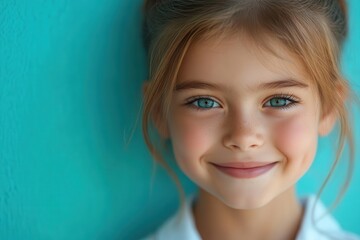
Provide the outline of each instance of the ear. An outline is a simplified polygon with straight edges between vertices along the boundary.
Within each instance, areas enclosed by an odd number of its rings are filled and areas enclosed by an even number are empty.
[[[318,132],[320,136],[325,136],[329,134],[332,130],[333,129],[335,124],[338,117],[338,114],[335,108],[336,107],[330,107],[326,113],[325,111],[321,117],[319,125]],[[344,104],[348,96],[348,92],[345,86],[344,86],[339,83],[339,84],[336,85],[336,96],[337,94],[339,100]]]
[[[168,138],[169,138],[169,132],[166,120],[164,116],[163,117],[163,112],[161,108],[161,106],[157,105],[152,113],[149,114],[151,114],[151,118],[160,136],[165,140]],[[150,84],[149,81],[146,81],[143,85],[143,94],[144,96],[147,92]]]
[[[319,125],[318,132],[320,136],[325,136],[329,134],[332,130],[335,124],[337,119],[337,115],[335,109],[331,109],[331,111],[329,111],[321,117]]]

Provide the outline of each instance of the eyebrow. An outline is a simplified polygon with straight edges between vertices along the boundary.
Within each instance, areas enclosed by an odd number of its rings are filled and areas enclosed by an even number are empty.
[[[278,80],[270,82],[262,83],[259,85],[254,89],[252,89],[252,91],[256,90],[265,89],[271,89],[286,88],[291,87],[306,88],[309,86],[308,85],[304,83],[294,79],[286,79],[282,80]],[[177,84],[176,83],[175,91],[182,91],[188,89],[203,89],[220,90],[224,90],[224,87],[220,85],[216,84],[212,84],[204,82],[193,80],[191,81],[182,82]]]

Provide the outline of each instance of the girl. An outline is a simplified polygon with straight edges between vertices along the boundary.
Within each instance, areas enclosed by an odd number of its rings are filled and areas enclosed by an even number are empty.
[[[169,240],[174,239],[184,240],[209,239],[281,240],[360,239],[357,235],[343,231],[335,219],[325,212],[325,208],[318,199],[320,194],[298,199],[295,192],[295,183],[304,175],[311,165],[316,153],[318,137],[329,135],[338,119],[340,124],[340,131],[337,155],[327,179],[321,189],[320,193],[337,164],[347,138],[350,148],[349,170],[353,169],[354,149],[346,102],[353,97],[348,84],[341,74],[339,66],[340,53],[347,33],[347,14],[345,2],[336,0],[166,0],[160,1],[148,0],[145,4],[144,42],[149,56],[149,80],[144,87],[143,133],[147,144],[155,159],[169,171],[180,191],[182,205],[178,213],[162,225],[149,239]],[[198,194],[185,199],[179,181],[162,156],[161,144],[153,144],[156,139],[170,142],[178,166],[199,188]]]

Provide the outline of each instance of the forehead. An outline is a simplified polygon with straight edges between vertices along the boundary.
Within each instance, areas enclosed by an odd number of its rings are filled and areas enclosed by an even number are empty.
[[[178,74],[178,82],[186,81],[190,79],[196,79],[210,81],[218,81],[228,79],[238,79],[237,84],[240,80],[243,82],[251,83],[271,81],[280,78],[292,78],[304,81],[307,77],[302,64],[297,57],[283,46],[277,41],[269,39],[268,45],[276,54],[266,50],[255,41],[244,35],[229,35],[222,38],[215,38],[201,39],[191,44],[185,55]]]

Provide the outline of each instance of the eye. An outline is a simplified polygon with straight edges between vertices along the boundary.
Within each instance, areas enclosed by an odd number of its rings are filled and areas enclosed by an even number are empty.
[[[291,95],[286,95],[280,94],[282,95],[278,95],[274,96],[270,99],[263,105],[266,107],[270,107],[274,108],[283,109],[289,108],[293,106],[299,102]]]
[[[194,99],[192,99],[186,103],[186,105],[197,110],[205,110],[213,108],[217,108],[220,107],[220,104],[216,101],[213,99],[209,97],[197,97]]]

